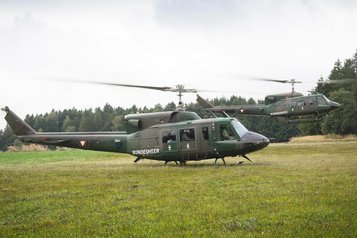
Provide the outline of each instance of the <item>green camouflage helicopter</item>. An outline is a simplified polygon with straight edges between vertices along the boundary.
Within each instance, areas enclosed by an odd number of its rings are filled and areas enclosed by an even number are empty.
[[[130,154],[137,157],[135,162],[145,159],[165,161],[165,164],[171,161],[182,164],[188,161],[193,161],[211,159],[216,159],[215,164],[219,158],[225,163],[224,158],[230,156],[241,156],[250,161],[246,154],[265,148],[269,143],[269,139],[262,135],[249,131],[235,118],[228,117],[201,119],[196,113],[182,110],[182,103],[181,99],[182,93],[191,92],[196,92],[196,90],[190,89],[186,89],[181,85],[174,87],[155,87],[136,85],[104,83],[99,82],[99,84],[107,84],[116,86],[137,87],[165,91],[178,92],[180,98],[179,109],[175,111],[167,111],[151,113],[131,114],[125,116],[125,121],[126,131],[120,132],[37,132],[7,107],[1,110],[6,112],[5,118],[9,125],[20,140],[27,143],[35,143],[45,145],[51,145],[89,150],[106,151]]]
[[[295,92],[294,85],[301,82],[294,79],[289,80],[259,79],[260,80],[284,83],[290,83],[292,86],[292,90],[290,93],[286,93],[267,95],[265,98],[264,104],[248,105],[213,106],[198,95],[197,100],[202,107],[211,112],[223,112],[233,114],[233,116],[242,115],[258,115],[276,117],[283,117],[287,119],[289,123],[296,123],[311,122],[319,120],[324,117],[327,113],[340,107],[339,103],[331,101],[325,96],[321,94],[314,94],[305,96],[301,93]]]

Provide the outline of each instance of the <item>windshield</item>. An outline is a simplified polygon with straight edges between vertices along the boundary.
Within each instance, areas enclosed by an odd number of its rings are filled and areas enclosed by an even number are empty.
[[[331,102],[324,94],[323,97],[327,103],[330,103]]]
[[[317,97],[317,104],[320,105],[327,105],[328,104],[327,101],[328,103],[327,99],[328,100],[325,96],[321,95]]]
[[[244,134],[248,132],[248,130],[237,120],[235,119],[231,121],[232,124],[235,130],[241,138],[242,138]]]

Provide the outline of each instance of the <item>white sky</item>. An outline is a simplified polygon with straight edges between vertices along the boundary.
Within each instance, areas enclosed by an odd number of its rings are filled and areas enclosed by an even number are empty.
[[[305,83],[296,86],[296,90],[304,93],[314,87],[320,76],[327,77],[337,59],[343,60],[352,57],[357,48],[357,0],[265,0],[129,0],[125,1],[65,0],[60,1],[50,0],[0,0],[0,106],[8,106],[22,117],[29,113],[35,114],[75,107],[79,109],[101,107],[106,103],[126,108],[133,105],[153,107],[157,103],[164,105],[172,101],[177,102],[176,94],[140,89],[116,88],[105,86],[54,82],[47,79],[54,78],[88,80],[160,86],[172,86],[183,84],[190,88],[214,90],[223,90],[215,93],[201,92],[202,97],[210,98],[233,95],[224,91],[233,91],[235,95],[262,100],[266,94],[290,91],[290,86],[273,83],[239,79],[254,77],[285,79],[297,78]],[[186,94],[183,99],[187,103],[195,101],[195,95]],[[5,127],[5,120],[0,119],[0,129]]]

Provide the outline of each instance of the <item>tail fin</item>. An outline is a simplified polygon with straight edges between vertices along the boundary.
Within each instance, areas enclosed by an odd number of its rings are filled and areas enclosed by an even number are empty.
[[[32,128],[25,122],[20,118],[6,106],[6,107],[1,110],[5,111],[7,113],[5,117],[5,119],[13,131],[17,136],[28,135],[36,134],[37,132]]]
[[[212,104],[207,101],[197,94],[197,98],[196,100],[199,104],[199,105],[205,109],[209,109],[214,107]]]

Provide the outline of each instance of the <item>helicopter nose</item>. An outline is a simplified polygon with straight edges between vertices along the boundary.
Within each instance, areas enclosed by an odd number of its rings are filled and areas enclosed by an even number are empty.
[[[256,151],[265,148],[270,142],[268,138],[264,136],[257,133],[248,131],[247,133],[243,135],[242,140],[246,145],[248,145],[250,151]]]
[[[336,102],[331,101],[330,100],[329,105],[332,110],[333,110],[338,108],[342,105]]]

